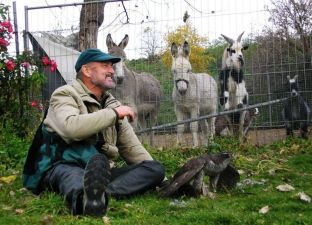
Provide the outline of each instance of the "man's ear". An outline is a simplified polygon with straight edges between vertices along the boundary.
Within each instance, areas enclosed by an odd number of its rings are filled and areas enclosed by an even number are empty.
[[[88,66],[84,65],[82,65],[81,70],[82,75],[88,77],[90,77],[90,68],[89,70]]]

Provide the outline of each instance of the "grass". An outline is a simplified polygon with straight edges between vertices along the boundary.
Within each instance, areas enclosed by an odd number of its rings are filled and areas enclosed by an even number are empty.
[[[247,145],[239,145],[234,139],[217,139],[215,145],[209,149],[201,148],[192,149],[186,148],[177,148],[158,150],[148,147],[154,158],[162,161],[166,168],[168,178],[188,159],[208,151],[217,152],[229,148],[234,154],[234,165],[242,171],[241,180],[250,179],[264,183],[247,186],[240,186],[233,190],[217,194],[215,199],[204,197],[195,199],[184,196],[178,199],[178,203],[173,205],[173,199],[161,199],[155,190],[143,195],[121,200],[110,199],[109,210],[107,216],[110,224],[144,224],[149,225],[170,224],[174,225],[205,224],[253,224],[311,224],[312,218],[312,204],[300,201],[296,194],[302,191],[312,197],[312,140],[292,139],[258,147]],[[44,193],[38,197],[22,189],[21,178],[22,163],[12,163],[7,166],[1,165],[0,170],[0,177],[16,174],[18,178],[11,184],[0,183],[0,224],[32,224],[72,224],[76,225],[85,224],[104,224],[102,218],[94,218],[79,216],[72,216],[64,203],[63,198],[52,193]],[[295,187],[295,191],[287,192],[280,192],[276,190],[276,186],[287,183]],[[12,144],[12,139],[7,146],[4,141],[0,146],[0,151],[10,151],[19,146]],[[267,214],[260,214],[258,210],[267,205],[271,208]],[[16,140],[22,149],[26,149],[29,143],[25,141]],[[1,158],[3,162],[8,163],[8,159]],[[25,157],[25,151],[21,157]],[[20,162],[15,158],[15,162]]]

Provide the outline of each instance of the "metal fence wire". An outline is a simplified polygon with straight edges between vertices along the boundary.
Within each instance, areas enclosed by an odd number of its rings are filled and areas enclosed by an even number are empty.
[[[152,114],[143,114],[146,124],[139,124],[134,128],[142,141],[150,143],[158,147],[173,146],[176,142],[177,125],[186,124],[182,144],[192,147],[192,136],[190,132],[190,124],[195,121],[201,122],[212,117],[218,117],[251,109],[258,108],[259,112],[249,127],[247,139],[251,144],[263,144],[286,138],[282,113],[285,101],[290,98],[290,91],[287,85],[287,76],[298,75],[299,91],[300,95],[311,105],[312,76],[311,39],[311,32],[300,34],[293,31],[292,35],[285,35],[276,26],[268,9],[273,7],[272,2],[268,0],[235,0],[231,1],[221,0],[208,1],[204,0],[157,0],[149,1],[143,0],[129,1],[108,0],[102,1],[73,3],[38,6],[30,5],[24,7],[25,21],[23,47],[56,60],[59,69],[53,73],[45,70],[48,81],[43,88],[43,97],[48,103],[51,93],[58,87],[71,82],[76,76],[74,69],[74,63],[80,53],[79,48],[79,36],[82,5],[87,4],[96,4],[105,2],[103,23],[99,24],[97,46],[105,52],[109,50],[106,44],[109,33],[117,46],[127,34],[130,42],[123,49],[126,55],[125,64],[128,70],[139,76],[149,73],[159,82],[162,94],[159,100],[159,107],[155,124],[152,119]],[[193,65],[193,72],[208,73],[215,79],[218,84],[220,94],[219,74],[221,69],[223,51],[227,45],[221,34],[225,35],[234,39],[243,31],[242,44],[249,44],[249,49],[243,52],[245,61],[243,69],[247,90],[249,94],[249,103],[245,107],[226,111],[218,104],[216,113],[203,113],[195,117],[187,116],[181,121],[177,121],[172,94],[175,83],[173,77],[170,64],[166,63],[166,54],[170,53],[171,41],[175,34],[177,44],[183,44],[184,40],[195,43],[194,38],[203,38],[200,47],[204,50],[193,63],[200,66],[200,57],[205,55],[210,57],[209,64],[201,71],[196,71]],[[124,104],[132,105],[129,95],[119,95],[119,100]],[[206,138],[202,133],[204,128],[201,123],[198,128],[202,144]],[[145,96],[145,101],[139,105],[147,104],[150,93],[138,93]],[[137,86],[133,86],[132,91],[137,92]],[[190,59],[197,51],[191,51]],[[188,31],[183,30],[188,26],[192,28]],[[125,85],[122,89],[128,89]],[[141,102],[137,99],[133,102]]]

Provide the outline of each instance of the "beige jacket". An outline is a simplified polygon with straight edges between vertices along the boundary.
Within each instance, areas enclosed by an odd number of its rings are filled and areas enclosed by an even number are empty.
[[[111,94],[107,93],[105,95],[102,109],[101,104],[96,99],[92,97],[92,93],[86,87],[81,80],[77,79],[73,83],[72,85],[66,85],[59,88],[54,91],[51,97],[48,113],[44,123],[48,131],[57,133],[68,144],[74,141],[80,141],[84,140],[94,144],[96,143],[98,133],[101,132],[106,143],[101,147],[109,158],[115,158],[119,155],[129,164],[134,164],[139,163],[144,160],[152,160],[152,157],[142,145],[138,139],[127,119],[119,120],[117,121],[117,116],[113,108],[120,106],[120,102],[115,99]],[[119,125],[118,134],[115,125],[116,121]]]

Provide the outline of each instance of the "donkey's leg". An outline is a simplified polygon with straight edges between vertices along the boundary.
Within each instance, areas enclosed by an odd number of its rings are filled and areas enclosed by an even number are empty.
[[[300,129],[301,137],[306,139],[307,137],[308,139],[308,122],[306,121],[302,121],[300,124]]]
[[[215,134],[215,123],[216,117],[211,117],[213,118],[208,119],[208,133],[209,131],[208,135],[208,139],[210,143],[213,139]]]
[[[245,138],[244,135],[244,124],[246,113],[245,109],[244,112],[243,110],[240,114],[239,125],[239,142],[243,142]]]
[[[177,145],[181,144],[183,139],[182,135],[183,135],[184,130],[185,126],[185,124],[179,124],[181,125],[177,125],[177,142],[176,140]],[[179,122],[183,120],[185,116],[184,117],[185,113],[175,107],[175,111],[177,119],[177,122]]]
[[[157,122],[157,112],[155,111],[151,112],[150,113],[150,127],[156,126]],[[155,133],[156,132],[152,131],[150,133],[150,143],[153,147],[155,143],[154,144],[155,137]]]
[[[286,135],[289,136],[293,136],[293,129],[292,122],[288,120],[285,121]]]
[[[209,129],[208,120],[201,120],[203,121],[199,121],[200,127],[203,133],[201,140],[202,138],[202,143],[205,147],[206,146],[208,145],[209,135]]]
[[[193,143],[193,147],[197,147],[198,145],[198,121],[195,121],[190,123],[190,128],[192,135]],[[199,109],[195,109],[197,108],[193,109],[192,109],[191,113],[191,117],[192,119],[197,118],[198,118],[199,113]]]
[[[231,117],[228,113],[228,115],[225,115],[226,120],[228,125],[229,131],[229,135],[232,136],[234,135],[234,126],[233,128],[234,121],[232,121]]]

